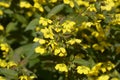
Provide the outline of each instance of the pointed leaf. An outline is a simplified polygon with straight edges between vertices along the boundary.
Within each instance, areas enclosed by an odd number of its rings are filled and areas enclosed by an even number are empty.
[[[47,17],[49,18],[58,13],[62,10],[63,10],[64,6],[64,4],[61,4],[56,6],[48,13]]]
[[[35,28],[38,23],[39,19],[33,19],[28,25],[25,30],[26,31],[35,29]]]

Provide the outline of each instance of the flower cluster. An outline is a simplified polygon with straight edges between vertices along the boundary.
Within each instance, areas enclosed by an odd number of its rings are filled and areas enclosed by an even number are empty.
[[[120,18],[120,0],[1,0],[0,3],[0,76],[0,80],[34,80],[34,78],[49,80],[51,79],[56,80],[67,80],[71,79],[76,80],[120,80],[120,59]],[[49,77],[44,77],[43,75],[47,75]]]

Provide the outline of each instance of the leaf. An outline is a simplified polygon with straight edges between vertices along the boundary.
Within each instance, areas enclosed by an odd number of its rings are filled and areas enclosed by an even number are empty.
[[[21,59],[21,56],[25,56],[25,58],[23,58],[28,60],[34,53],[34,50],[35,44],[31,43],[31,44],[24,45],[16,49],[15,50],[14,54],[12,54],[10,59],[16,62],[17,63],[19,63]]]
[[[33,67],[34,65],[40,61],[38,58],[33,58],[35,59],[30,59],[29,64],[29,68]]]
[[[38,23],[39,19],[35,18],[37,19],[33,19],[28,25],[25,30],[26,31],[35,29],[35,28]]]
[[[26,24],[27,22],[26,18],[23,16],[19,14],[14,14],[14,17],[20,22]]]
[[[10,79],[10,80],[13,79],[17,78],[18,77],[18,73],[16,71],[9,69],[4,68],[0,68],[0,74],[1,74]]]
[[[6,29],[6,33],[10,33],[9,32],[17,30],[17,26],[16,28],[17,23],[13,22],[11,22],[7,25]]]
[[[83,59],[76,59],[72,62],[82,65],[87,66],[89,66],[89,62]]]
[[[13,14],[14,12],[13,11],[9,9],[5,9],[4,12],[5,13],[9,14]]]
[[[62,10],[63,10],[64,6],[64,4],[61,4],[56,6],[48,13],[47,17],[49,18],[58,13]]]

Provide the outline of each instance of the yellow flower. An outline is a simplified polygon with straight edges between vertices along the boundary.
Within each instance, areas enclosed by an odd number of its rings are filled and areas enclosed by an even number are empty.
[[[42,24],[43,26],[47,26],[47,25],[52,23],[53,22],[49,19],[45,19],[47,18],[40,17],[39,24]]]
[[[112,8],[113,6],[114,8],[115,4],[113,0],[105,0],[104,3],[106,5],[102,6],[101,5],[101,10],[105,10],[110,11]]]
[[[90,72],[90,68],[85,66],[78,66],[77,69],[77,73],[82,74],[88,74]]]
[[[106,65],[107,67],[108,72],[109,71],[114,68],[115,68],[115,66],[112,62],[108,61]]]
[[[51,28],[50,27],[48,28],[45,27],[44,29],[41,29],[42,34],[43,32],[44,38],[47,38],[54,39],[54,35]]]
[[[120,14],[115,14],[115,18],[112,22],[112,24],[116,25],[116,24],[120,25]]]
[[[50,51],[53,51],[58,44],[56,43],[54,39],[53,39],[49,41],[48,46],[49,46],[53,49]]]
[[[41,55],[45,53],[45,48],[43,48],[39,46],[35,48],[35,52],[38,53],[42,54]]]
[[[2,16],[3,15],[3,11],[1,9],[0,11],[0,16]],[[0,30],[1,30],[1,29],[0,28]]]
[[[73,9],[74,5],[74,2],[71,0],[63,0],[64,4],[69,4],[71,8],[72,7]]]
[[[89,10],[92,11],[97,12],[97,11],[94,4],[92,4],[91,6],[90,4]]]
[[[59,63],[61,64],[57,64],[55,67],[55,69],[61,72],[68,72],[68,68],[67,67],[64,63]]]
[[[29,3],[25,1],[21,1],[20,3],[20,7],[23,8],[29,8],[33,6]]]
[[[26,13],[29,17],[31,17],[33,13],[29,11]]]
[[[34,3],[34,8],[37,8],[40,12],[44,12],[44,10],[42,6],[42,5],[37,2]]]
[[[6,8],[9,8],[10,6],[10,4],[4,2],[0,2],[0,6],[2,6]]]
[[[11,61],[10,60],[7,64],[7,68],[9,69],[11,67],[17,66],[17,64],[15,62]]]
[[[85,5],[83,6],[87,7],[89,6],[89,2],[80,0],[76,0],[76,3],[80,6],[81,5]]]
[[[83,22],[80,28],[83,29],[89,28],[94,24],[91,22]]]
[[[99,36],[99,32],[95,31],[93,31],[91,35],[95,36],[97,38]]]
[[[7,80],[2,76],[0,76],[0,80]]]
[[[50,0],[51,3],[53,3],[57,2],[57,0]]]
[[[3,31],[4,29],[4,28],[1,24],[0,26],[0,30]]]
[[[104,47],[99,45],[100,44],[93,44],[92,47],[93,48],[96,50],[99,50],[103,53],[105,51]]]
[[[54,55],[58,55],[62,57],[67,55],[67,53],[65,49],[66,48],[61,47],[54,50]]]
[[[40,27],[36,26],[35,30],[38,32],[40,31]]]
[[[100,68],[103,73],[105,73],[107,71],[105,67],[101,67],[103,68]]]
[[[90,45],[84,44],[82,44],[83,49],[91,48],[90,47]]]
[[[29,76],[23,75],[18,78],[21,80],[29,80],[28,77]]]
[[[78,44],[82,42],[82,40],[78,39],[72,39],[68,41],[67,42],[67,43],[72,45],[76,43],[78,43]]]
[[[90,69],[89,75],[93,75],[98,76],[99,70],[100,70],[103,63],[100,62],[98,63],[92,67],[91,71]]]
[[[4,43],[1,43],[0,46],[2,51],[9,52],[9,48],[8,44]]]
[[[45,44],[47,42],[43,39],[39,39],[39,43],[41,44]]]
[[[63,29],[63,33],[70,32],[72,32],[72,29],[74,29],[74,26],[76,23],[72,21],[66,20],[68,21],[66,21],[62,24],[63,28],[62,31]]]
[[[0,67],[4,67],[3,68],[7,66],[7,62],[4,60],[0,59]]]
[[[110,77],[107,75],[103,75],[97,78],[99,79],[96,80],[109,80]]]
[[[39,38],[35,37],[33,40],[33,42],[38,42],[39,40]]]

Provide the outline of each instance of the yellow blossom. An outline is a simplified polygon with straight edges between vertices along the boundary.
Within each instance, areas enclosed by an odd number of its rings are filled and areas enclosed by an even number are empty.
[[[8,53],[9,52],[2,52],[3,56],[2,55],[3,58],[7,57]]]
[[[3,31],[4,29],[4,28],[1,24],[0,26],[0,30]]]
[[[53,49],[51,51],[55,50],[55,47],[59,44],[56,43],[54,39],[53,39],[49,41],[48,46],[49,46]]]
[[[106,5],[102,6],[101,5],[101,10],[105,10],[110,11],[112,8],[113,6],[114,8],[115,4],[113,0],[105,0],[104,3]]]
[[[103,75],[97,78],[99,79],[96,80],[109,80],[110,77],[107,75]]]
[[[44,27],[46,28],[42,29],[41,30],[42,34],[43,32],[44,38],[47,38],[54,39],[54,35],[52,30],[49,26],[49,28]]]
[[[76,23],[74,21],[70,21],[68,20],[66,21],[62,24],[63,28],[63,33],[70,32],[72,32],[72,29],[75,29],[73,28]]]
[[[98,63],[92,67],[92,68],[89,73],[89,75],[93,75],[98,76],[99,70],[100,70],[102,65],[104,64],[100,62]]]
[[[99,36],[99,32],[95,31],[93,31],[91,35],[95,36],[97,38]]]
[[[41,44],[45,44],[47,42],[43,39],[39,39],[39,43]]]
[[[37,2],[34,3],[34,8],[37,8],[40,12],[44,12],[44,10],[42,6],[42,5]]]
[[[84,44],[82,44],[83,49],[91,48],[90,47],[90,45]]]
[[[61,72],[68,72],[68,68],[67,67],[64,63],[59,63],[61,64],[57,64],[55,67],[55,69]]]
[[[0,67],[4,67],[3,68],[7,66],[7,62],[4,60],[0,59]]]
[[[50,0],[51,3],[53,3],[57,2],[57,0]]]
[[[43,48],[39,46],[35,48],[35,52],[41,54],[41,55],[45,53],[45,48]]]
[[[45,19],[47,18],[40,17],[39,24],[42,24],[43,26],[47,26],[47,25],[52,23],[53,22],[49,19]]]
[[[72,7],[73,9],[74,5],[74,2],[71,0],[63,0],[64,4],[69,4],[71,8]]]
[[[77,4],[80,6],[81,5],[85,5],[83,6],[87,7],[89,6],[89,2],[81,0],[76,0]]]
[[[38,32],[40,31],[40,27],[36,26],[35,30]]]
[[[92,47],[93,48],[96,50],[99,50],[103,53],[105,51],[104,47],[99,45],[100,44],[93,44]]]
[[[18,78],[21,80],[29,80],[28,77],[29,76],[23,75]]]
[[[106,68],[104,67],[102,67],[101,70],[104,74],[106,72]]]
[[[10,7],[10,4],[4,2],[0,2],[0,6],[7,8]]]
[[[94,4],[92,4],[91,6],[90,4],[89,10],[92,11],[97,12],[97,11]]]
[[[85,66],[78,66],[77,69],[77,73],[82,74],[88,74],[90,70],[90,68]]]
[[[58,55],[62,57],[62,56],[66,56],[67,54],[67,53],[65,49],[66,48],[61,47],[60,48],[56,48],[54,51],[54,55]]]
[[[0,16],[2,16],[3,15],[3,11],[1,9],[0,11]]]
[[[83,22],[80,28],[83,29],[89,28],[94,24],[91,22]]]
[[[2,76],[0,76],[0,80],[7,80]]]
[[[112,22],[112,24],[116,25],[116,24],[120,25],[120,14],[115,14],[115,18]]]
[[[38,42],[39,40],[39,38],[35,37],[33,40],[33,42]]]
[[[23,8],[29,8],[33,6],[28,2],[24,1],[20,1],[20,7]]]
[[[45,44],[46,41],[43,39],[42,39],[35,37],[33,40],[33,42],[39,42],[41,44]]]
[[[108,67],[106,67],[108,71],[109,71],[115,67],[115,66],[112,62],[108,61],[106,65]]]
[[[4,43],[1,43],[0,46],[1,50],[7,52],[9,52],[9,48],[8,44]]]
[[[72,45],[76,43],[78,43],[78,44],[82,42],[82,40],[78,39],[72,39],[66,42]]]
[[[7,68],[13,67],[18,65],[14,62],[12,61],[11,61],[10,60],[7,64]]]
[[[30,17],[31,17],[33,13],[29,11],[30,12],[25,13]]]

